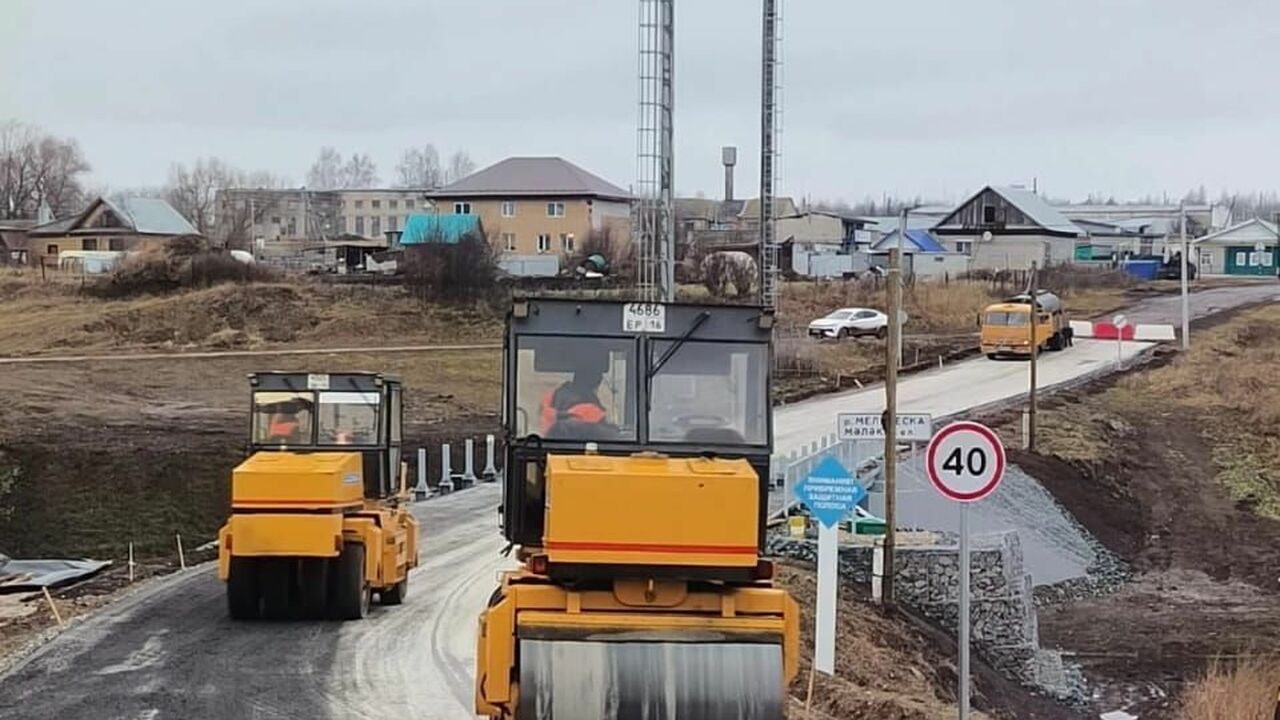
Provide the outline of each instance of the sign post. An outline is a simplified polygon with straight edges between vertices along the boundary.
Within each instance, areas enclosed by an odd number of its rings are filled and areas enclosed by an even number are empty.
[[[958,637],[959,659],[959,720],[968,720],[970,700],[969,676],[970,642],[970,561],[968,505],[989,495],[997,488],[1003,477],[1005,465],[1005,453],[1002,443],[992,430],[978,423],[963,421],[947,425],[931,439],[926,450],[926,467],[930,482],[942,495],[960,504],[959,591]]]
[[[1124,329],[1129,324],[1126,316],[1122,314],[1116,314],[1113,318],[1112,322],[1116,328],[1117,350],[1117,369],[1123,369],[1123,341]]]
[[[866,495],[866,491],[834,455],[829,455],[813,469],[809,475],[795,487],[796,498],[819,520],[815,638],[813,669],[830,675],[834,674],[836,607],[838,591],[838,524],[848,516]]]

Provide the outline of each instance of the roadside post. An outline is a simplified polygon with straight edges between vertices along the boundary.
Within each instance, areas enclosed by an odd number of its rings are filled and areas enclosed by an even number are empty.
[[[888,509],[892,507],[896,498],[896,484],[889,482],[890,457],[885,457],[884,512],[885,536],[880,555],[882,561],[873,571],[872,587],[873,601],[890,606],[893,601],[893,561],[895,526]],[[837,438],[843,443],[851,443],[854,450],[854,473],[862,466],[861,446],[865,442],[887,443],[886,419],[885,415],[865,413],[840,413],[837,418]],[[931,414],[918,413],[894,413],[896,429],[894,441],[903,441],[927,443],[933,435]]]
[[[1180,237],[1181,241],[1180,258],[1180,279],[1182,326],[1182,349],[1187,351],[1190,347],[1190,321],[1188,275],[1189,249],[1187,235],[1187,220],[1185,204],[1180,203],[1179,211],[1180,217]]]
[[[838,589],[838,526],[866,496],[866,491],[834,455],[827,455],[795,488],[796,497],[819,522],[818,535],[817,586],[813,670],[834,675],[836,612]]]
[[[963,421],[947,425],[931,438],[926,451],[926,465],[930,482],[940,494],[960,504],[958,649],[959,655],[959,720],[968,720],[970,707],[970,548],[968,510],[969,504],[985,498],[997,488],[1003,477],[1005,466],[1005,451],[1000,439],[992,430],[978,423]]]
[[[1117,361],[1116,365],[1117,369],[1123,369],[1123,340],[1124,330],[1128,325],[1127,317],[1123,314],[1117,314],[1112,318],[1112,323],[1116,329],[1117,351]]]
[[[418,449],[417,458],[417,482],[415,488],[415,495],[417,500],[422,500],[426,498],[429,493],[427,481],[427,450],[424,446]]]

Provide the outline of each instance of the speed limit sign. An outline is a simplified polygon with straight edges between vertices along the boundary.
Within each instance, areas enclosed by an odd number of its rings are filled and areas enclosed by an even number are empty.
[[[1003,446],[995,432],[980,423],[964,421],[953,423],[943,428],[932,437],[926,449],[926,463],[929,480],[938,491],[949,499],[959,502],[972,502],[984,498],[996,489],[1003,477],[1005,466],[1005,454]]]

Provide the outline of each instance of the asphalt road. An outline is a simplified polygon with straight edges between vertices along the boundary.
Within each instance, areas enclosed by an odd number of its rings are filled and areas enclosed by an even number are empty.
[[[423,523],[422,565],[412,573],[408,601],[398,608],[377,608],[363,621],[347,623],[232,623],[226,616],[224,588],[210,565],[164,578],[69,629],[0,679],[0,718],[17,720],[186,719],[384,718],[451,719],[471,717],[476,614],[496,586],[496,574],[508,562],[498,554],[503,545],[496,522],[500,488],[484,485],[417,505],[415,511]]]

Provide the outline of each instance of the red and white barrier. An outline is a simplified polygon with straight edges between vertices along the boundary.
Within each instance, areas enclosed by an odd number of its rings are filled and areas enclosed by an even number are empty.
[[[1076,338],[1107,340],[1140,341],[1172,341],[1176,339],[1174,326],[1160,324],[1118,325],[1113,322],[1103,321],[1094,322],[1086,321],[1072,321],[1070,325]]]

